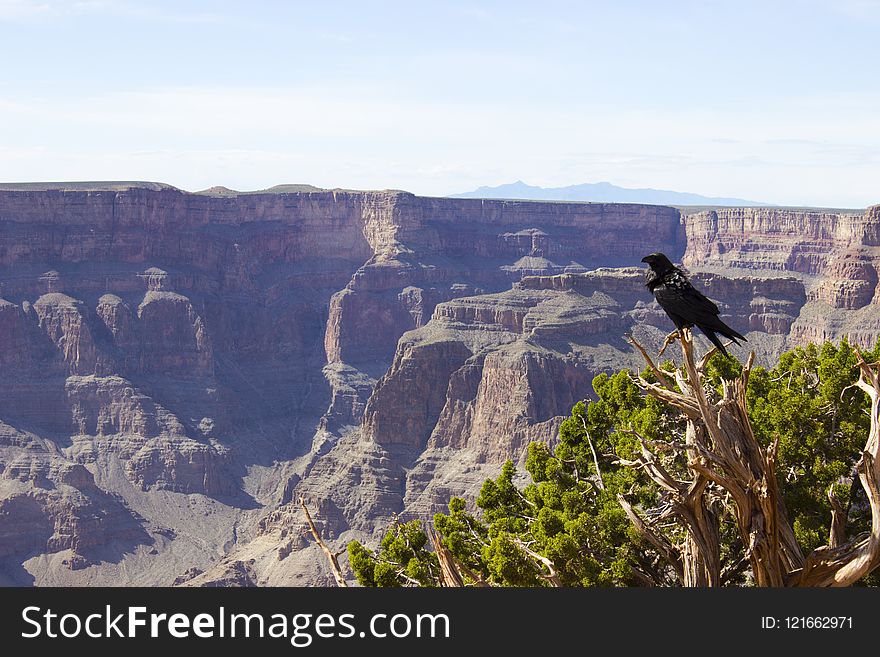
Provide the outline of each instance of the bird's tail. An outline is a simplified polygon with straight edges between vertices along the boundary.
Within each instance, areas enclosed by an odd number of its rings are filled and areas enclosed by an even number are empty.
[[[699,325],[708,338],[710,333],[717,333],[731,340],[736,344],[739,344],[738,340],[747,341],[745,337],[722,321],[716,317],[714,322],[709,323],[706,325]],[[710,337],[714,344],[719,347],[719,344],[714,338]]]
[[[722,322],[723,329],[718,330],[721,334],[738,344],[737,339],[747,341],[747,339],[742,335]]]
[[[723,344],[716,334],[714,330],[702,330],[707,337],[724,356],[728,357],[729,355]],[[735,343],[736,340],[731,336]]]

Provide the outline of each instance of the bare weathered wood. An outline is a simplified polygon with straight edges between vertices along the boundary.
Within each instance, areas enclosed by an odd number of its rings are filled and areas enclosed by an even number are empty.
[[[599,489],[605,491],[605,486],[599,464],[596,451],[592,442],[586,422],[585,418],[581,416],[581,421],[592,455],[594,465],[596,472],[596,484]]]
[[[676,546],[648,526],[623,497],[620,502],[635,528],[647,539],[679,574],[684,585],[719,586],[738,570],[746,559],[756,586],[849,586],[880,564],[880,409],[880,376],[875,365],[868,365],[858,353],[860,377],[857,385],[871,398],[871,427],[857,470],[872,511],[872,531],[845,543],[846,513],[829,491],[833,511],[828,545],[815,550],[805,558],[797,542],[778,485],[776,473],[776,441],[764,450],[755,437],[748,418],[746,396],[749,374],[755,356],[752,352],[738,379],[722,382],[722,395],[707,395],[704,371],[712,352],[695,361],[691,332],[686,329],[678,332],[684,365],[674,374],[678,390],[636,378],[643,391],[679,410],[686,418],[685,447],[688,457],[686,482],[673,478],[645,440],[640,438],[642,451],[636,461],[621,461],[625,466],[641,468],[665,493],[665,507],[654,512],[675,521],[684,531]],[[735,519],[744,550],[742,560],[721,570],[718,514],[714,507],[721,499]],[[653,372],[656,368],[645,350],[631,338]],[[675,451],[682,449],[679,442],[670,446]]]
[[[562,587],[563,585],[558,576],[556,567],[552,560],[534,551],[525,542],[518,538],[513,537],[511,541],[516,545],[528,556],[533,560],[547,569],[547,573],[541,573],[541,576],[549,582],[553,587]]]
[[[443,545],[442,540],[432,526],[429,530],[430,539],[441,568],[440,578],[441,586],[448,587],[461,587],[471,585],[478,587],[488,587],[493,586],[480,575],[476,573],[460,560],[447,548]],[[470,584],[465,584],[464,577],[470,580]]]
[[[652,360],[645,349],[630,335],[627,340],[638,350],[639,350],[649,368],[661,383],[665,387],[670,390],[674,388],[669,378]],[[677,331],[667,336],[667,343],[672,338],[677,335]]]
[[[679,331],[675,330],[667,335],[658,353],[658,358],[662,357],[668,347],[672,345],[680,336]]]
[[[474,587],[491,587],[493,585],[479,574],[471,569],[459,559],[449,553],[454,564],[461,574],[468,578]]]
[[[429,536],[440,566],[440,584],[444,587],[463,587],[464,583],[453,557],[449,550],[443,545],[434,528],[429,528]]]
[[[664,536],[650,529],[644,521],[635,511],[632,506],[623,495],[618,495],[617,497],[620,504],[626,514],[639,534],[659,552],[666,562],[675,570],[677,575],[680,580],[684,579],[683,565],[679,550]]]
[[[840,501],[834,493],[832,485],[827,492],[827,497],[832,509],[831,526],[830,526],[828,547],[835,548],[843,544],[845,539],[845,530],[847,519],[846,511]]]
[[[322,539],[305,503],[304,497],[300,497],[299,502],[305,516],[310,532],[316,543],[325,555],[329,564],[337,586],[344,587],[348,586],[338,562],[338,554],[333,552]]]

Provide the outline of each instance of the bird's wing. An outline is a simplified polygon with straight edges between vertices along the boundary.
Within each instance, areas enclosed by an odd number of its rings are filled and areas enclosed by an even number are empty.
[[[681,272],[674,272],[664,277],[663,282],[653,290],[655,297],[660,305],[679,327],[684,323],[697,326],[714,341],[712,331],[717,332],[733,340],[746,338],[720,320],[718,306],[693,287],[693,286]]]
[[[695,324],[713,324],[720,312],[716,304],[711,301],[695,288],[682,274],[676,272],[664,278],[663,285],[657,287],[654,291],[655,297],[660,305],[667,311],[675,314],[684,319]]]
[[[719,313],[718,307],[692,284],[683,274],[676,272],[664,278],[663,284],[654,290],[654,294],[659,304],[665,308],[675,309],[678,314],[687,317],[693,314],[701,316],[710,317]],[[680,313],[678,308],[691,310],[689,313]]]

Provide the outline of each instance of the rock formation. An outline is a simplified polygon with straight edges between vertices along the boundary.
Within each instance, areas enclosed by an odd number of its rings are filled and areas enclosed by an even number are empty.
[[[589,396],[594,375],[640,364],[622,338],[631,331],[644,343],[658,343],[671,326],[642,286],[642,270],[632,266],[647,252],[661,250],[692,269],[694,282],[713,298],[765,362],[795,344],[848,334],[860,342],[872,342],[880,331],[877,266],[880,261],[880,206],[858,215],[759,209],[729,209],[685,215],[670,207],[422,198],[403,192],[285,191],[243,195],[220,189],[192,195],[163,185],[71,190],[0,190],[0,584],[260,585],[332,582],[306,532],[294,500],[305,496],[326,539],[339,546],[348,537],[370,537],[395,516],[424,516],[441,508],[451,495],[469,495],[508,458],[521,461],[529,441],[551,441],[574,403]]]

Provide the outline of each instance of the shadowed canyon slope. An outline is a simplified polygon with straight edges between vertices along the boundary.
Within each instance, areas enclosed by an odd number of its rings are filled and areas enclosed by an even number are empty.
[[[295,502],[304,495],[331,542],[372,535],[397,514],[423,516],[437,510],[454,494],[469,494],[507,458],[521,459],[530,440],[551,441],[572,404],[589,396],[595,374],[638,364],[624,338],[628,332],[656,344],[671,326],[643,286],[639,259],[648,252],[661,250],[690,267],[697,285],[716,300],[764,361],[798,343],[848,335],[871,343],[880,329],[877,267],[880,263],[880,206],[858,215],[738,207],[688,215],[660,206],[420,198],[404,192],[188,193],[162,186],[102,190],[0,190],[0,584],[139,584],[143,585],[300,584],[328,582],[323,562],[307,538]]]

